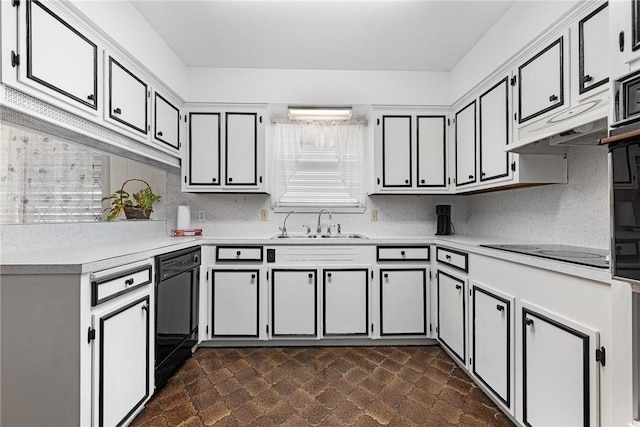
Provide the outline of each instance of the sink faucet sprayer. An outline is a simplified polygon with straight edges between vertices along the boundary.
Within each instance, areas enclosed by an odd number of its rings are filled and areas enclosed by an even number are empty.
[[[291,214],[296,214],[296,212],[294,211],[289,211],[285,218],[283,222],[283,226],[279,228],[283,236],[287,235],[286,222],[288,218]]]
[[[331,213],[329,209],[324,208],[324,209],[321,210],[318,215],[317,230],[317,234],[321,234],[322,233],[321,226],[321,216],[323,212],[327,212],[329,216],[329,220],[333,219]]]

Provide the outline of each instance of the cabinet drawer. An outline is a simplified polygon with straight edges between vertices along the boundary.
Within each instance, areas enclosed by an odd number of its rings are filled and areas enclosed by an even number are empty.
[[[377,246],[377,261],[429,261],[430,257],[430,251],[429,246]]]
[[[92,275],[91,283],[92,285],[92,306],[95,306],[138,288],[152,283],[152,266],[149,264],[145,264],[125,269],[109,270]]]
[[[255,261],[262,262],[263,258],[261,246],[216,246],[216,261]]]
[[[461,252],[455,251],[451,249],[447,249],[440,247],[436,247],[436,258],[438,262],[442,263],[466,272],[468,271],[468,254]]]

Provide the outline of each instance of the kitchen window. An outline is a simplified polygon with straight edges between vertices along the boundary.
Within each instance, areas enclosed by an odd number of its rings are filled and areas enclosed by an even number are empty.
[[[69,142],[53,139],[35,132],[0,124],[0,224],[46,223],[55,222],[84,222],[101,220],[102,211],[102,170],[105,156]]]
[[[274,127],[274,143],[272,169],[272,202],[275,209],[281,208],[285,210],[291,209],[344,208],[348,210],[360,211],[365,208],[363,143],[366,126],[361,123],[349,123],[329,121],[313,121],[309,122],[296,122],[276,123]]]

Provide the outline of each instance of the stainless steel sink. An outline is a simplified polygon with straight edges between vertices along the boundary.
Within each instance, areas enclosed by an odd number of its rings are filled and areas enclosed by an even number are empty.
[[[355,233],[349,234],[323,235],[317,235],[295,234],[293,235],[289,234],[285,235],[279,234],[270,238],[272,239],[312,239],[316,238],[327,239],[368,239],[368,237],[364,235]]]

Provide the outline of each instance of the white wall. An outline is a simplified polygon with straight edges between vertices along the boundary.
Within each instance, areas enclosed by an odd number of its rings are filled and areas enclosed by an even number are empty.
[[[518,239],[543,243],[555,243],[609,249],[609,204],[607,151],[605,147],[590,146],[588,147],[571,147],[568,151],[568,166],[569,178],[568,183],[482,194],[469,196],[467,229],[470,234],[493,236],[497,244],[501,238]]]
[[[450,105],[450,85],[449,73],[431,72],[354,71],[318,70],[241,69],[189,68],[189,90],[187,99],[191,102],[256,103],[343,104],[352,105],[363,104],[426,105]]]
[[[127,51],[158,78],[184,99],[187,93],[187,68],[166,43],[156,32],[129,1],[117,0],[70,0],[71,7],[90,20],[102,31],[105,36],[121,46],[125,46]]]
[[[578,2],[575,0],[549,0],[528,1],[516,1],[488,32],[475,45],[454,68],[451,73],[451,101],[457,100],[491,73],[510,59],[523,47],[538,36]]]

